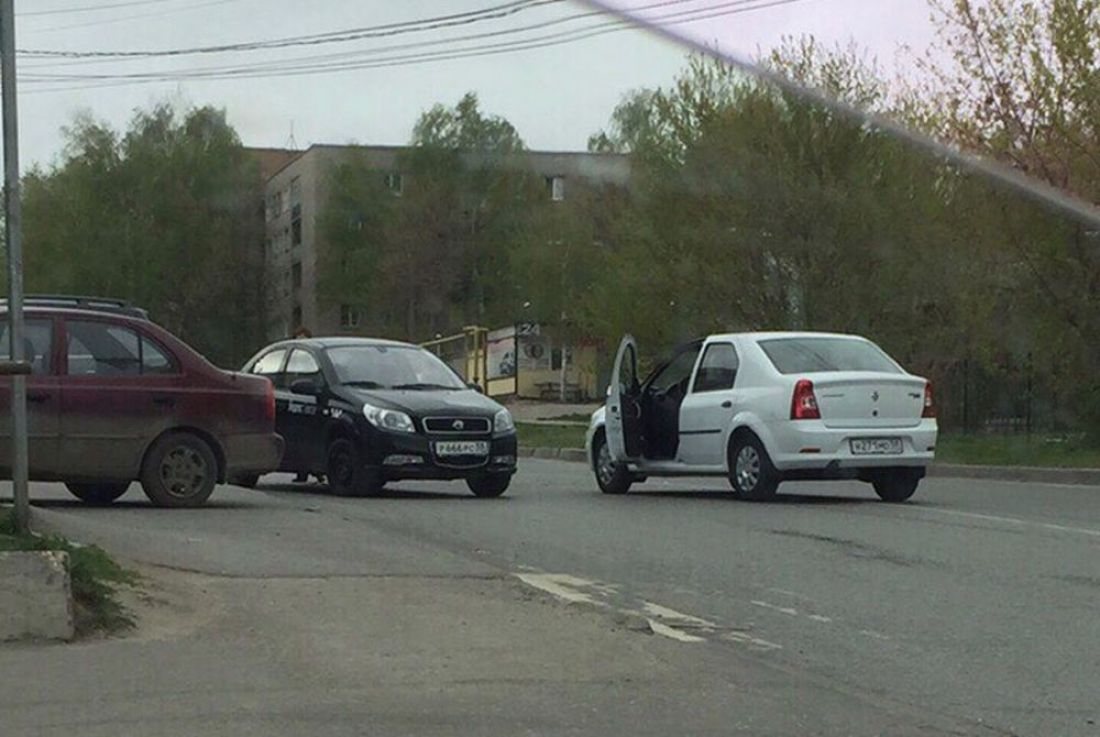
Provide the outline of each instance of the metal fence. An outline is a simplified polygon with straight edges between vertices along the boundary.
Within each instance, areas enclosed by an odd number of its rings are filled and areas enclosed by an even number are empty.
[[[960,360],[945,368],[929,372],[934,385],[939,423],[946,432],[1021,434],[1066,432],[1073,429],[1075,422],[1071,407],[1066,406],[1058,391],[1056,378],[1037,371],[1031,354],[992,362],[983,362],[968,358]]]

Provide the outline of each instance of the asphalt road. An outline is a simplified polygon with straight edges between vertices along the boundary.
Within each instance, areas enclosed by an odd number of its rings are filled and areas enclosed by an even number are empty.
[[[883,505],[866,485],[842,483],[787,484],[774,504],[750,504],[732,500],[719,480],[654,480],[623,497],[601,496],[584,465],[526,459],[508,495],[500,500],[476,500],[459,484],[401,483],[378,499],[341,499],[273,477],[257,491],[219,488],[208,509],[175,511],[150,509],[136,486],[111,509],[88,509],[68,500],[57,487],[36,486],[42,518],[73,536],[104,544],[125,558],[230,578],[328,578],[373,575],[490,580],[518,575],[530,586],[562,599],[580,600],[598,618],[621,625],[649,621],[660,661],[688,684],[713,671],[754,699],[699,699],[700,687],[676,691],[638,723],[662,726],[672,714],[694,734],[751,717],[747,734],[793,734],[796,727],[782,718],[784,707],[801,719],[799,734],[901,734],[900,724],[921,733],[1100,735],[1100,488],[929,478],[908,505]],[[600,704],[604,734],[620,709],[637,707],[618,690]],[[678,708],[699,717],[713,712],[711,722],[685,722]],[[623,651],[623,670],[635,662]],[[526,636],[542,641],[537,626]]]

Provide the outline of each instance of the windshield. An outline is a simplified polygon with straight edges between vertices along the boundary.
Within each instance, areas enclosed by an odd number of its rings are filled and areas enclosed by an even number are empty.
[[[825,337],[785,338],[758,341],[760,346],[779,372],[785,374],[848,371],[871,371],[897,374],[902,372],[884,352],[872,343],[857,339]]]
[[[427,351],[416,347],[377,345],[331,347],[325,351],[334,368],[339,382],[346,385],[383,389],[450,389],[455,390],[467,388],[453,370],[439,358]]]

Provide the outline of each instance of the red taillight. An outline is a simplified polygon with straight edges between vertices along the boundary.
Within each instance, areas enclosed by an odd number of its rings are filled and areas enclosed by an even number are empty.
[[[925,387],[923,405],[922,418],[936,418],[936,413],[934,403],[932,383],[927,382]]]
[[[273,383],[269,380],[266,387],[265,404],[265,417],[270,423],[274,424],[276,416],[276,407],[274,387]]]
[[[795,385],[792,397],[790,419],[797,420],[820,419],[820,413],[811,381],[806,379],[800,379]]]

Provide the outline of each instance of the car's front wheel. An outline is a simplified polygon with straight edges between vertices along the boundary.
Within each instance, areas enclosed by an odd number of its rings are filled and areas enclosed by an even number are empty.
[[[141,473],[141,484],[148,498],[157,506],[170,507],[195,507],[203,505],[214,490],[218,477],[218,463],[213,450],[205,440],[189,432],[173,432],[158,439],[148,452]]]
[[[634,480],[625,465],[616,462],[612,457],[605,431],[600,430],[594,440],[594,471],[599,488],[603,493],[615,495],[624,494],[628,492]]]
[[[326,476],[329,490],[336,495],[345,496],[366,496],[378,493],[383,489],[384,482],[378,470],[366,467],[356,444],[348,438],[337,438],[330,443],[326,458]]]
[[[467,478],[466,483],[471,492],[478,497],[485,498],[499,497],[507,490],[510,484],[511,478],[511,474],[484,474]]]
[[[904,502],[911,498],[917,489],[922,475],[918,472],[911,470],[900,470],[885,473],[872,479],[872,483],[876,493],[883,501],[894,503]]]
[[[130,482],[116,482],[78,483],[66,483],[66,487],[75,497],[88,504],[98,506],[108,505],[124,495],[130,486]]]
[[[731,439],[728,451],[728,464],[729,480],[735,494],[739,498],[751,501],[767,501],[775,496],[780,479],[761,441],[752,433],[744,432]]]

